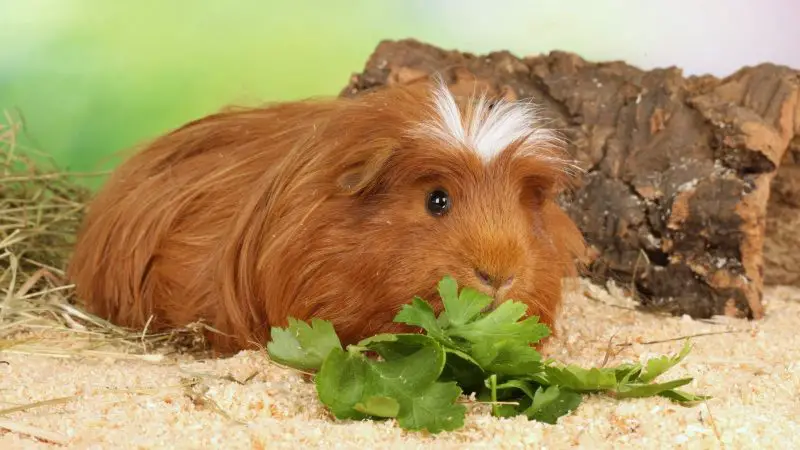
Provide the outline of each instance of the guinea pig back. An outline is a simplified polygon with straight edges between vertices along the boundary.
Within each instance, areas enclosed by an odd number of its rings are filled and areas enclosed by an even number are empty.
[[[578,172],[553,133],[539,126],[535,109],[529,103],[491,102],[485,96],[457,101],[442,83],[386,88],[351,99],[303,100],[259,107],[226,110],[189,123],[150,142],[118,168],[90,204],[67,273],[88,310],[121,326],[156,331],[201,320],[224,334],[208,333],[212,346],[222,354],[267,343],[271,326],[286,326],[289,315],[305,321],[315,316],[332,322],[344,345],[379,332],[410,331],[392,320],[401,307],[419,294],[441,311],[436,285],[444,275],[495,297],[495,305],[510,298],[528,304],[528,313],[553,326],[561,302],[563,277],[575,275],[575,258],[585,249],[581,233],[554,200]]]

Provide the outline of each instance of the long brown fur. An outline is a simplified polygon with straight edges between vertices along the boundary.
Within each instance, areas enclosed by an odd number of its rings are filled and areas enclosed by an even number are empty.
[[[211,344],[224,354],[267,342],[271,326],[285,326],[289,316],[308,321],[312,316],[331,321],[345,345],[377,332],[408,330],[392,321],[399,308],[418,294],[442,309],[435,285],[445,275],[453,275],[461,284],[488,292],[475,276],[475,267],[502,277],[515,275],[514,285],[498,301],[509,298],[524,302],[546,324],[553,326],[561,301],[562,278],[574,274],[574,257],[584,250],[582,236],[573,223],[552,199],[570,178],[562,165],[534,158],[516,158],[513,144],[488,167],[473,153],[445,145],[441,140],[408,131],[431,114],[430,84],[385,89],[354,99],[309,100],[224,111],[190,123],[155,140],[120,166],[91,204],[67,272],[90,311],[123,326],[142,329],[151,317],[150,330],[181,326],[202,319],[227,336],[210,333]],[[445,187],[452,197],[452,211],[438,218],[425,210],[426,195],[434,187]]]

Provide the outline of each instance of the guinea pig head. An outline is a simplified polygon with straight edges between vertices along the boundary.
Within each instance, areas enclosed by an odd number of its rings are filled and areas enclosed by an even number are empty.
[[[562,279],[575,274],[575,260],[584,249],[581,232],[556,203],[556,197],[580,171],[566,155],[556,134],[540,125],[535,106],[524,102],[490,101],[486,96],[458,101],[445,86],[436,85],[431,89],[406,95],[400,102],[376,101],[392,111],[390,115],[366,115],[348,126],[351,133],[363,134],[362,142],[375,142],[357,157],[344,156],[341,170],[335,174],[339,191],[313,213],[325,223],[304,238],[308,243],[296,257],[315,268],[317,289],[308,283],[299,289],[288,313],[295,316],[318,316],[332,321],[343,341],[352,342],[377,332],[408,331],[409,327],[392,322],[397,312],[417,295],[432,303],[436,312],[443,310],[436,286],[443,276],[452,276],[461,287],[471,287],[494,298],[491,308],[511,299],[527,304],[528,312],[552,327],[562,299]]]

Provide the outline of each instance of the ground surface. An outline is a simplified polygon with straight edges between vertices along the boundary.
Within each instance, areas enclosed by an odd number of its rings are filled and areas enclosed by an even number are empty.
[[[745,331],[694,337],[695,348],[685,362],[665,375],[669,379],[689,375],[697,378],[686,390],[709,394],[716,398],[696,407],[684,408],[659,398],[619,401],[602,398],[589,398],[572,414],[553,426],[522,420],[491,419],[482,405],[471,409],[464,430],[433,436],[401,431],[393,422],[371,423],[335,422],[316,399],[313,386],[295,372],[267,364],[259,352],[244,352],[230,359],[204,361],[180,360],[147,361],[111,358],[58,358],[5,351],[0,354],[0,393],[0,410],[54,398],[77,396],[61,402],[0,416],[0,449],[45,448],[60,442],[70,448],[253,448],[437,448],[792,448],[791,440],[800,435],[800,289],[774,288],[767,291],[767,318],[757,323],[721,318],[711,322],[674,318],[660,318],[631,310],[628,301],[600,290],[570,298],[564,310],[561,340],[554,342],[549,356],[584,365],[601,364],[612,335],[614,343],[641,342],[621,349],[612,363],[680,350],[682,340],[653,344],[645,343],[699,333],[739,330]],[[191,389],[182,387],[192,375],[201,381]],[[50,443],[32,438],[31,434],[50,439]],[[195,402],[186,393],[194,392]]]

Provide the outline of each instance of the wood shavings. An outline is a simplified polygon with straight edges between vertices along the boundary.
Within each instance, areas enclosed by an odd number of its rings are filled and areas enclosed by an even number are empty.
[[[669,377],[695,376],[691,390],[711,394],[714,399],[687,409],[660,397],[619,401],[591,395],[574,414],[563,417],[555,427],[522,418],[500,419],[490,417],[484,404],[470,408],[463,430],[435,435],[402,431],[393,421],[336,421],[317,399],[313,384],[301,374],[269,363],[262,352],[243,352],[229,359],[188,360],[166,359],[158,364],[137,360],[104,361],[100,358],[63,359],[0,352],[0,358],[10,364],[0,366],[0,410],[40,401],[36,408],[21,408],[1,417],[10,423],[48,431],[65,439],[60,442],[71,448],[314,448],[430,448],[434,449],[507,448],[787,448],[800,430],[800,403],[796,395],[800,387],[800,336],[796,334],[800,289],[778,288],[766,290],[772,311],[761,321],[729,320],[723,326],[624,310],[577,295],[570,296],[562,314],[562,335],[547,348],[551,357],[581,365],[599,365],[608,351],[610,338],[614,349],[608,364],[638,360],[642,355],[675,352],[683,343],[672,338],[712,331],[751,329],[758,332],[704,335],[693,338],[694,348],[685,362],[670,371]],[[59,447],[60,443],[6,428],[0,434],[0,449]],[[204,406],[198,406],[183,393],[188,385],[194,386]],[[622,304],[628,301],[607,293],[594,292],[609,303]],[[72,397],[71,401],[48,405],[45,400]],[[615,343],[632,342],[631,346],[617,347]],[[187,376],[194,377],[192,383],[180,381]]]

